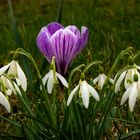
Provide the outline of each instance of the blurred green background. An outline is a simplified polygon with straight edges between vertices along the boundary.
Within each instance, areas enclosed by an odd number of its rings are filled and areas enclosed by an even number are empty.
[[[68,69],[68,73],[76,66],[82,63],[88,63],[94,60],[100,60],[104,62],[102,64],[106,74],[107,74],[115,59],[120,52],[124,49],[128,47],[133,47],[134,52],[140,51],[140,0],[63,0],[62,15],[60,20],[62,25],[66,26],[72,24],[76,25],[79,29],[83,26],[87,26],[89,29],[89,42],[85,48],[77,57],[71,64],[70,68]],[[44,63],[45,58],[39,51],[36,44],[36,38],[41,28],[51,22],[56,21],[59,9],[59,5],[61,0],[11,0],[13,8],[14,15],[16,22],[17,28],[21,38],[21,42],[17,43],[14,35],[12,22],[11,21],[12,16],[11,15],[10,9],[8,4],[8,0],[0,0],[0,67],[9,62],[13,59],[11,52],[19,47],[22,47],[33,56],[38,65],[43,77],[47,72],[49,64],[47,62],[44,67]],[[32,89],[29,93],[38,93],[37,92],[37,88],[33,88],[37,82],[31,84],[34,82],[29,70],[27,77],[30,82]],[[136,121],[139,120],[139,105],[137,108],[137,117]],[[96,67],[95,66],[93,71],[92,75],[96,74]],[[39,94],[31,94],[30,97],[32,96],[32,100],[34,100],[33,96],[34,97]],[[7,130],[7,124],[6,127],[1,127],[3,128],[2,132]],[[28,68],[31,68],[33,69],[32,65],[29,67],[27,66],[26,73]],[[36,77],[36,70],[32,76]],[[139,65],[140,61],[138,60],[137,64]],[[75,75],[75,80],[77,77]],[[17,103],[14,104],[17,106]],[[35,92],[32,91],[36,90]]]
[[[103,61],[107,70],[120,51],[125,48],[132,46],[136,52],[140,47],[140,0],[64,0],[62,14],[61,23],[65,26],[73,24],[81,28],[83,25],[88,27],[90,32],[89,41],[88,45],[78,57],[75,61],[79,64],[83,61],[87,63],[92,60],[101,60]],[[20,34],[24,49],[32,54],[37,62],[41,64],[44,58],[37,48],[36,43],[36,37],[41,28],[51,22],[56,21],[57,13],[58,15],[59,0],[11,0],[18,30]],[[0,66],[8,62],[11,57],[10,52],[20,46],[16,44],[13,33],[11,27],[11,23],[9,13],[9,8],[7,0],[0,0],[0,53],[1,51],[0,60]]]

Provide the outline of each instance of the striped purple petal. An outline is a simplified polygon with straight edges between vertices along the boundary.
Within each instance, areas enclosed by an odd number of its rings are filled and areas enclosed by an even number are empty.
[[[49,35],[48,31],[46,27],[43,27],[37,37],[37,45],[39,49],[49,62],[51,62],[51,61],[53,54],[53,47],[51,42],[50,33]]]
[[[62,29],[58,30],[52,37],[51,40],[52,38],[52,43],[55,49],[54,48],[55,52],[55,55],[57,68],[58,72],[62,74],[63,75],[64,75],[67,69],[69,64],[73,57],[73,54],[72,53],[74,49],[76,46],[77,42],[77,38],[75,34],[71,31],[65,28],[64,30]]]
[[[37,37],[37,44],[39,49],[51,64],[52,56],[55,56],[57,70],[60,74],[64,75],[66,72],[69,64],[74,57],[84,48],[87,43],[88,37],[88,28],[83,26],[80,33],[79,29],[75,26],[74,25],[70,25],[65,28],[60,24],[56,22],[53,22],[42,28],[40,32]]]
[[[60,29],[64,29],[64,27],[60,24],[56,22],[53,22],[49,24],[45,27],[47,27],[48,31],[49,32],[51,36],[58,30]]]
[[[88,38],[89,32],[87,27],[83,26],[81,29],[81,36],[77,43],[75,50],[74,54],[75,52],[75,56],[80,53],[80,52],[86,45],[88,41]]]
[[[68,29],[72,31],[77,37],[77,39],[80,39],[80,33],[79,29],[75,26],[74,25],[70,25],[65,28]]]

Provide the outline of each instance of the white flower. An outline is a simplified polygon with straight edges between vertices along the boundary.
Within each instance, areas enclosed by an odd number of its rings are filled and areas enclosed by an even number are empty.
[[[101,90],[103,86],[107,77],[106,75],[102,73],[103,74],[99,74],[93,81],[94,84],[98,83],[97,84]],[[113,85],[113,79],[110,79],[110,81]]]
[[[6,94],[10,96],[12,93],[13,92],[15,94],[17,94],[17,91],[20,95],[21,94],[20,90],[16,83],[13,81],[11,82],[8,78],[3,75],[0,77],[0,79],[2,83],[0,84],[3,84],[4,88],[5,88]],[[3,90],[2,88],[1,90]],[[13,82],[13,83],[12,84],[12,82]]]
[[[126,101],[129,97],[129,106],[131,113],[133,111],[136,101],[137,98],[140,97],[140,80],[138,81],[136,83],[135,81],[127,88],[123,96],[122,95],[121,104],[122,106]],[[139,78],[140,79],[140,76]]]
[[[6,65],[1,68],[0,69],[0,75],[4,74],[4,72],[9,71],[7,72],[8,76],[13,76],[15,79],[18,86],[22,86],[21,87],[25,92],[27,89],[27,79],[23,71],[19,65],[17,61],[13,60],[12,61],[12,62]]]
[[[8,113],[9,112],[10,113],[11,112],[11,108],[8,100],[4,94],[0,91],[0,104],[4,106]]]
[[[42,80],[44,85],[45,85],[47,81],[47,87],[48,93],[52,93],[52,91],[54,84],[56,81],[54,80],[56,76],[56,80],[58,80],[59,79],[62,83],[64,86],[68,88],[68,84],[64,77],[58,73],[56,71],[54,74],[53,70],[50,70],[44,77]]]
[[[120,86],[123,80],[124,80],[124,83],[125,89],[128,89],[134,81],[133,78],[135,74],[140,75],[140,74],[136,68],[131,68],[133,69],[129,69],[121,73],[121,74],[117,80],[115,84],[115,93],[116,93],[120,90]],[[115,77],[115,80],[118,74],[117,72],[117,74]]]
[[[0,69],[0,77],[3,73],[4,75],[4,73],[9,67],[11,63],[10,63],[6,65],[1,68]]]
[[[98,94],[95,89],[84,80],[85,81],[82,81],[73,89],[68,98],[67,102],[67,106],[70,104],[72,99],[74,95],[78,90],[79,88],[79,92],[82,98],[84,106],[87,108],[88,108],[89,102],[90,93],[97,101],[99,101],[99,97]]]
[[[15,76],[16,77],[16,81],[19,87],[21,85],[22,88],[25,92],[27,89],[27,79],[23,71],[19,65],[17,61],[13,60],[11,63],[10,68],[9,66],[8,74],[11,75]]]

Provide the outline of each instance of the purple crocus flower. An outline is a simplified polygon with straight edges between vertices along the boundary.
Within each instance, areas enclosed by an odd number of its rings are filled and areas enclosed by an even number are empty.
[[[56,22],[53,22],[42,28],[37,37],[37,44],[39,49],[49,62],[50,63],[51,63],[52,57],[55,56],[56,65],[57,69],[58,72],[63,75],[66,73],[68,66],[71,61],[84,47],[87,43],[88,37],[88,28],[84,26],[82,26],[81,31],[75,26],[74,25],[70,25],[64,28],[62,25]]]

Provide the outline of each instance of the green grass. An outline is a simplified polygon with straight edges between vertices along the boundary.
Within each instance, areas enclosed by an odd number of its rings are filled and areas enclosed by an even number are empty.
[[[83,1],[85,0],[65,0],[63,6],[62,20],[61,21],[64,26],[71,24],[76,24],[79,28],[83,25],[87,26],[90,31],[90,36],[89,43],[85,51],[89,51],[90,49],[90,54],[92,59],[102,59],[103,56],[107,62],[110,55],[116,55],[114,57],[123,49],[129,46],[133,47],[137,50],[139,49],[140,41],[140,16],[139,18],[140,12],[139,8],[140,6],[140,2],[136,1],[124,0],[126,1],[116,0],[115,2],[108,0],[103,1],[91,0]],[[24,48],[32,54],[35,54],[36,60],[41,57],[42,57],[38,51],[36,44],[36,37],[42,26],[46,25],[50,22],[55,21],[57,16],[58,4],[56,0],[46,1],[45,0],[41,2],[37,0],[31,1],[33,0],[28,0],[26,1],[23,0],[19,1],[13,1],[13,8],[15,16],[18,29],[20,33]],[[9,10],[8,3],[1,1],[0,4],[0,15],[1,19],[0,24],[0,37],[1,35],[0,42],[0,48],[1,52],[0,61],[1,64],[7,61],[7,56],[11,50],[15,49],[19,46],[16,46],[11,28],[9,14]],[[109,48],[110,52],[107,51],[107,43]]]

